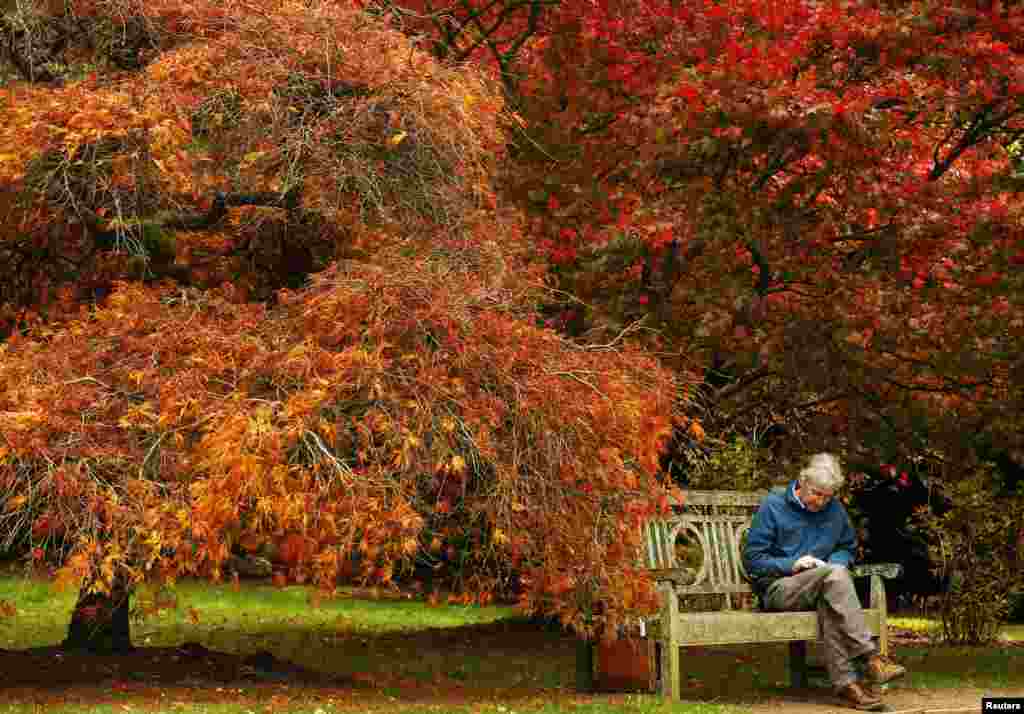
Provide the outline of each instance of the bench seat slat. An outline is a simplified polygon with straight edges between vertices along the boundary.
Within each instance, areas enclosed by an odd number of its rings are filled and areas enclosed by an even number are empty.
[[[687,646],[701,646],[817,640],[817,612],[758,612],[728,611],[730,612],[683,613],[677,614],[677,632],[680,642]],[[881,624],[881,612],[873,609],[864,609],[863,613],[869,629],[875,635],[879,635]],[[652,623],[652,629],[658,629],[661,623]]]

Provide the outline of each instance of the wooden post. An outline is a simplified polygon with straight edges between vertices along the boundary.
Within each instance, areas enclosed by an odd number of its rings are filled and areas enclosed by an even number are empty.
[[[884,583],[881,576],[877,574],[871,575],[870,598],[869,608],[876,610],[879,614],[879,653],[883,656],[888,656],[887,606]]]
[[[576,660],[576,679],[577,691],[584,693],[590,693],[594,691],[594,644],[592,640],[580,638],[577,639]]]
[[[681,697],[680,642],[678,612],[678,599],[672,582],[664,582],[659,585],[662,597],[660,632],[661,656],[661,695],[678,701]]]

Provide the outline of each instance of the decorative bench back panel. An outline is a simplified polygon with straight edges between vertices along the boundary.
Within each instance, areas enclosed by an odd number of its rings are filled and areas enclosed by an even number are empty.
[[[741,557],[741,545],[755,512],[768,491],[750,492],[715,491],[687,491],[685,504],[669,517],[650,522],[647,526],[645,559],[647,567],[656,571],[676,571],[675,591],[679,594],[726,594],[726,608],[731,607],[730,593],[751,593],[751,588],[746,579]],[[679,534],[684,534],[701,546],[702,558],[700,569],[696,572],[688,572],[683,563],[677,562],[675,547]]]

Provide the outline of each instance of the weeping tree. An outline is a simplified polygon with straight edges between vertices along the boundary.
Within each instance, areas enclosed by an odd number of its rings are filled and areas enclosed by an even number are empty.
[[[128,22],[145,34],[128,67],[100,54],[103,42],[73,49],[93,58],[94,72],[76,74],[70,45],[51,45],[50,74],[67,69],[59,83],[34,71],[1,90],[0,257],[15,269],[0,295],[7,336],[0,350],[0,538],[33,561],[57,567],[58,580],[82,588],[65,644],[102,651],[131,648],[128,615],[132,593],[143,583],[168,584],[183,576],[222,579],[233,556],[273,552],[277,582],[310,582],[328,590],[340,581],[389,583],[418,576],[417,564],[459,566],[450,581],[468,600],[516,594],[526,609],[551,614],[586,634],[615,627],[630,609],[654,605],[653,585],[635,567],[641,520],[666,507],[670,493],[658,474],[658,451],[685,406],[676,380],[626,338],[585,348],[544,327],[536,312],[546,287],[523,239],[523,217],[495,200],[492,177],[504,150],[505,110],[497,87],[471,70],[444,67],[371,16],[327,2],[263,2],[243,10],[211,2],[73,2],[56,13],[19,6],[40,27]],[[22,30],[8,36],[19,66],[33,66]]]

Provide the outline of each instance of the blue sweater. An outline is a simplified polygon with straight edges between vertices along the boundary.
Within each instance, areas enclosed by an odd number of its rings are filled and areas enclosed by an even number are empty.
[[[794,494],[795,480],[784,493],[772,492],[763,500],[754,516],[743,553],[744,566],[750,579],[761,589],[769,582],[779,577],[791,575],[794,562],[801,556],[809,554],[829,563],[847,566],[855,560],[856,536],[845,509],[836,499],[832,499],[825,508],[818,512],[807,511]]]

